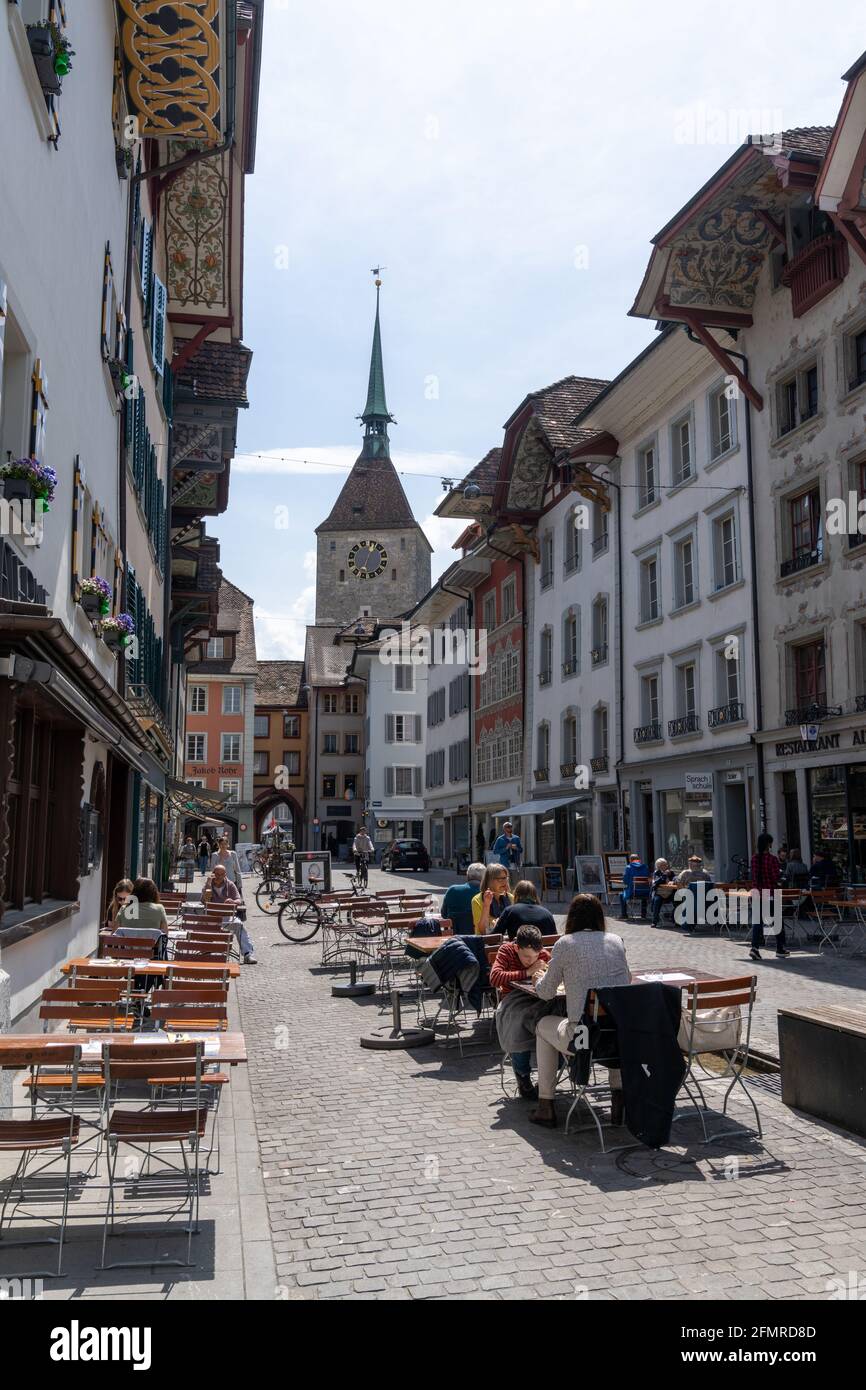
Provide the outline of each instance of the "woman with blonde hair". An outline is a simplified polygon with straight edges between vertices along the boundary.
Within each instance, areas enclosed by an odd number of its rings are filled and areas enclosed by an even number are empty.
[[[507,867],[497,863],[487,865],[479,892],[472,900],[472,910],[474,930],[475,934],[484,934],[496,930],[495,922],[513,902],[513,896],[509,890],[509,876]]]

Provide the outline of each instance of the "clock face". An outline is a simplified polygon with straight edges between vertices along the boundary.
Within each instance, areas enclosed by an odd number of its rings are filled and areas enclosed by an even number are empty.
[[[356,578],[362,580],[380,576],[384,571],[388,562],[388,557],[384,545],[376,540],[355,543],[349,551],[348,560],[348,567],[351,574]]]

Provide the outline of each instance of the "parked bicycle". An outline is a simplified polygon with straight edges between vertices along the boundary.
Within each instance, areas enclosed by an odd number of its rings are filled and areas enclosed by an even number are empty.
[[[257,887],[255,893],[256,903],[262,911],[269,915],[275,915],[279,910],[280,904],[291,895],[293,887],[292,879],[290,873],[281,875],[266,876]]]
[[[277,920],[279,929],[285,938],[297,944],[311,940],[322,926],[343,925],[340,921],[340,905],[321,901],[320,895],[308,891],[292,894],[283,900],[279,907]],[[353,908],[348,906],[349,925],[360,940],[371,940],[381,935],[384,929],[387,907],[382,904],[382,920],[378,924],[367,920],[353,921]],[[358,911],[362,913],[370,910],[359,907]]]

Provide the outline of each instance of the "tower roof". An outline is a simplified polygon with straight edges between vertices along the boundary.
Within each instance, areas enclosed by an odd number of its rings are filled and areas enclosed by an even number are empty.
[[[329,515],[316,529],[317,533],[324,531],[346,531],[391,528],[416,527],[417,523],[398,475],[389,456],[383,455],[370,457],[362,453],[353,466]]]
[[[379,287],[377,282],[376,310],[369,376],[367,401],[361,418],[366,424],[373,420],[382,420],[386,422],[394,422],[388,410],[386,400],[381,340],[379,305]]]

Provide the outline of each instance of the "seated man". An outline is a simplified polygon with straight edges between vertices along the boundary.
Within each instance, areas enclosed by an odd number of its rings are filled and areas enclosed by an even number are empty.
[[[810,887],[815,891],[825,891],[837,885],[839,881],[837,869],[831,857],[824,850],[816,849],[809,872],[810,878]]]
[[[213,867],[211,874],[202,891],[202,903],[227,904],[240,906],[241,896],[236,886],[228,877],[225,865],[218,863]],[[234,931],[245,964],[257,964],[253,944],[243,922],[236,918],[227,924]]]
[[[447,889],[442,902],[442,914],[452,921],[454,934],[472,935],[474,931],[472,908],[472,900],[477,894],[485,872],[485,866],[481,863],[470,863],[466,869],[465,882],[454,884]]]
[[[642,879],[649,880],[649,870],[638,854],[633,853],[629,855],[629,862],[623,874],[623,890],[621,894],[621,920],[627,920],[628,914],[628,902],[633,898],[640,900],[641,908],[641,917],[645,920],[647,913],[647,904],[650,893],[650,882],[635,884],[635,879]]]
[[[537,1021],[549,1010],[549,1005],[513,987],[518,983],[533,982],[544,974],[550,955],[542,946],[542,934],[537,926],[525,924],[518,927],[514,941],[502,941],[490,971],[490,984],[499,991],[500,1001],[496,1013],[497,1034],[503,1051],[509,1053],[521,1098],[536,1100],[539,1092],[531,1081],[531,1057]]]

